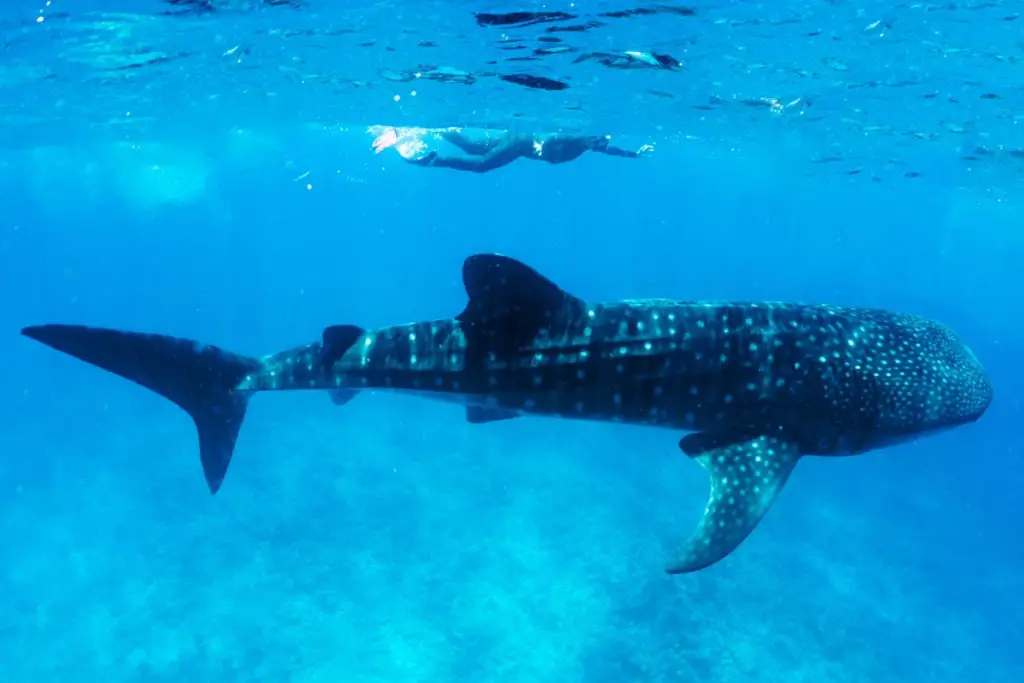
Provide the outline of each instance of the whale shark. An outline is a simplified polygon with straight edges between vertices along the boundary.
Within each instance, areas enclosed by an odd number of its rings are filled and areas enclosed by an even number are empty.
[[[463,311],[452,318],[366,329],[348,323],[327,327],[316,341],[256,359],[187,339],[78,325],[50,324],[23,328],[23,335],[146,387],[178,405],[193,418],[198,434],[201,465],[211,494],[217,492],[225,478],[250,397],[265,391],[322,390],[341,406],[365,389],[393,390],[463,404],[468,423],[481,424],[533,415],[668,428],[682,434],[678,448],[708,471],[711,493],[697,528],[667,565],[668,573],[693,572],[713,565],[732,553],[764,518],[801,457],[859,455],[978,420],[991,404],[994,390],[981,363],[947,326],[918,316],[887,311],[814,304],[637,299],[599,303],[577,298],[523,262],[498,254],[477,254],[465,259],[462,276],[468,300]]]

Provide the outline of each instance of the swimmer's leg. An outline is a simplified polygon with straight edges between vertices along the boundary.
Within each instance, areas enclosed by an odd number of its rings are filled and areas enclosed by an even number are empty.
[[[467,154],[475,156],[483,156],[492,151],[500,145],[503,140],[496,138],[485,138],[477,140],[469,137],[460,131],[443,131],[440,136],[446,141],[454,145]]]
[[[425,166],[447,168],[478,173],[484,173],[505,166],[523,156],[528,156],[521,145],[513,144],[504,144],[486,155],[470,158],[446,157],[438,155],[435,150],[420,159],[409,159],[408,161],[416,165]]]

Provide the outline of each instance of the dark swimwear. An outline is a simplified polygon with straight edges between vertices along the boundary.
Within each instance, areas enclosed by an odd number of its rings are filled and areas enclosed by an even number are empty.
[[[433,151],[418,159],[409,159],[410,163],[425,166],[440,167],[482,173],[502,167],[520,158],[532,159],[557,164],[575,160],[588,151],[629,158],[639,157],[640,153],[613,147],[605,137],[556,135],[544,138],[521,134],[509,134],[500,138],[472,139],[460,132],[446,131],[440,136],[473,158],[443,157]]]

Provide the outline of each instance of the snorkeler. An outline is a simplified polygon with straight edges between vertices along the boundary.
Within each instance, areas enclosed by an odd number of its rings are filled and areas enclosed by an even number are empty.
[[[434,150],[422,155],[399,149],[400,155],[413,165],[448,168],[483,173],[502,167],[520,158],[525,158],[559,164],[574,160],[589,151],[620,157],[636,158],[653,151],[653,146],[645,145],[635,152],[610,145],[608,137],[567,135],[563,134],[536,135],[505,133],[498,137],[487,136],[475,139],[455,128],[439,131],[432,131],[435,135],[459,148],[470,157],[443,157]],[[385,147],[396,145],[400,136],[394,133],[382,135],[373,143],[378,154]]]
[[[476,141],[456,129],[440,132],[440,137],[464,151],[471,158],[443,157],[434,150],[421,157],[407,159],[411,164],[483,173],[505,166],[520,158],[532,159],[557,164],[573,161],[589,151],[620,157],[637,158],[653,150],[652,145],[645,145],[636,152],[612,146],[607,137],[556,134],[543,136],[509,133],[497,138],[486,137]]]

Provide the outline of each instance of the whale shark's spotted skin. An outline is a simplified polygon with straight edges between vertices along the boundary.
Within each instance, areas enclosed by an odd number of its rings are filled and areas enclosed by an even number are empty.
[[[256,360],[171,338],[70,326],[26,328],[29,336],[159,391],[192,413],[199,429],[201,457],[211,490],[217,491],[226,470],[249,395],[270,390],[329,390],[335,403],[344,404],[362,388],[382,388],[417,393],[465,404],[469,421],[480,423],[532,414],[663,427],[687,432],[679,446],[710,472],[711,496],[699,526],[668,571],[690,572],[717,562],[736,548],[764,516],[802,455],[854,455],[978,419],[992,401],[992,388],[978,360],[946,326],[923,318],[884,311],[817,305],[653,300],[589,303],[570,295],[522,263],[503,257],[484,254],[468,259],[463,272],[470,303],[456,318],[367,330],[345,324],[326,329],[322,340]]]

